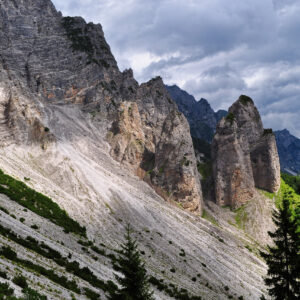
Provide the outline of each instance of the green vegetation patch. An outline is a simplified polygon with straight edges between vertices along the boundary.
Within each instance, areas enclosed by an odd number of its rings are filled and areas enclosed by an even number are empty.
[[[229,122],[231,126],[235,120],[235,115],[234,114],[230,112],[231,113],[227,113],[229,114],[225,117],[226,122]]]
[[[32,237],[28,236],[24,239],[16,234],[10,229],[3,227],[0,223],[0,234],[8,238],[18,244],[37,253],[42,256],[53,261],[60,266],[65,268],[66,271],[84,280],[89,283],[93,286],[99,288],[104,291],[109,291],[112,287],[111,283],[107,282],[107,283],[97,278],[89,268],[84,266],[82,269],[77,261],[70,261],[65,257],[63,257],[60,253],[44,243],[45,242],[40,243]],[[51,280],[57,283],[57,277],[53,277],[51,273],[48,273],[36,267],[34,270],[47,277]],[[11,260],[16,261],[17,257],[12,250],[6,249],[6,254],[4,256]],[[113,254],[107,255],[95,246],[90,247],[97,253],[109,257],[110,259],[114,259]],[[87,247],[94,244],[90,241],[84,243]],[[89,295],[93,295],[90,292]]]
[[[264,129],[263,136],[272,135],[273,135],[273,130],[270,128],[266,129]]]
[[[206,219],[208,221],[217,226],[219,226],[219,225],[216,219],[204,209],[202,214],[202,218]]]
[[[68,280],[65,276],[60,276],[54,273],[55,272],[51,269],[47,269],[28,260],[18,258],[17,254],[8,246],[8,247],[3,246],[1,250],[0,251],[0,255],[2,255],[6,258],[10,260],[15,262],[21,266],[27,268],[40,274],[46,277],[52,281],[70,290],[80,294],[80,290],[78,287],[76,282]]]
[[[239,228],[244,229],[244,225],[246,222],[248,218],[248,215],[246,211],[246,205],[248,204],[245,204],[235,210],[236,216],[235,214],[235,219],[236,223]]]
[[[12,200],[25,207],[40,216],[45,218],[49,220],[53,223],[61,227],[66,231],[75,233],[86,237],[86,228],[81,226],[78,222],[69,217],[65,210],[62,209],[54,202],[48,197],[30,188],[25,184],[23,182],[19,181],[8,175],[4,174],[2,170],[0,170],[0,194],[4,194]]]
[[[285,183],[289,186],[295,190],[293,191],[299,195],[300,195],[300,178],[299,174],[298,176],[289,175],[291,174],[282,173],[281,176]]]
[[[181,300],[202,300],[201,296],[198,296],[190,295],[187,290],[183,288],[179,289],[178,287],[171,283],[165,283],[163,279],[159,279],[153,276],[150,276],[149,281],[152,285],[153,285],[160,291],[162,291],[171,297],[175,299]]]
[[[201,174],[203,182],[204,181],[206,180],[211,176],[212,172],[212,162],[210,161],[209,161],[202,163],[198,162],[197,165],[198,172]]]
[[[254,104],[253,103],[253,101],[249,96],[243,95],[242,94],[239,98],[239,100],[242,104],[246,106],[247,105],[250,103]]]

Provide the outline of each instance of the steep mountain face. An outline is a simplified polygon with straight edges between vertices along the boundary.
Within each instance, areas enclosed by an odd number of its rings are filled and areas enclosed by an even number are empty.
[[[81,18],[62,17],[49,0],[0,0],[0,169],[37,191],[48,196],[86,231],[86,236],[65,228],[63,223],[50,221],[54,213],[52,209],[38,213],[39,203],[25,205],[24,195],[41,195],[12,180],[9,187],[6,177],[0,171],[0,245],[11,247],[23,264],[1,255],[0,269],[8,273],[8,279],[0,278],[0,282],[8,282],[15,290],[17,296],[22,295],[21,289],[11,281],[14,275],[22,273],[27,279],[30,286],[52,299],[92,299],[88,288],[105,300],[111,283],[107,280],[114,280],[112,261],[117,252],[127,223],[132,225],[134,237],[138,242],[149,273],[152,277],[152,286],[156,299],[172,299],[179,294],[183,300],[197,296],[210,300],[230,298],[258,299],[266,290],[262,279],[266,272],[266,264],[256,256],[257,243],[266,243],[266,231],[272,229],[270,214],[273,202],[257,192],[243,213],[248,216],[243,224],[237,221],[237,213],[208,201],[204,205],[188,122],[172,100],[160,77],[139,85],[134,78],[131,70],[120,72],[104,36],[101,25],[88,24]],[[251,102],[244,108],[237,103],[231,111],[237,115],[232,123],[222,118],[216,134],[216,162],[223,165],[230,177],[230,163],[234,159],[236,181],[231,180],[232,189],[227,189],[225,173],[217,167],[217,175],[228,197],[235,199],[249,188],[250,194],[254,185],[275,189],[276,180],[265,181],[252,171],[265,168],[276,177],[276,156],[272,136],[262,134],[258,117]],[[200,126],[213,129],[224,112],[213,112],[205,99],[192,106],[200,113],[191,117]],[[50,269],[61,279],[39,271],[41,267]],[[255,124],[247,124],[247,113],[256,118]],[[245,227],[251,238],[244,234]],[[209,117],[200,116],[204,111]],[[22,189],[16,193],[15,187]]]
[[[255,187],[266,190],[273,193],[278,191],[280,186],[280,167],[275,138],[273,131],[268,129],[264,130],[259,113],[251,98],[242,95],[229,109],[227,117],[222,119],[218,125],[217,130],[212,143],[212,150],[213,172],[215,188],[215,194],[216,202],[220,205],[229,205],[233,207],[237,207],[251,199],[255,193]]]
[[[220,110],[218,112],[214,112],[207,100],[202,98],[197,102],[194,97],[186,92],[175,85],[172,86],[166,86],[167,89],[172,98],[176,103],[180,111],[184,114],[188,121],[190,125],[190,129],[192,137],[206,141],[211,143],[218,121],[228,113],[226,111]]]
[[[275,134],[278,151],[280,159],[281,170],[284,172],[291,173],[292,175],[296,175],[300,173],[300,140],[294,136],[290,134],[289,130],[284,129],[286,130],[276,131]]]
[[[121,73],[106,41],[100,25],[88,24],[80,17],[72,18],[68,17],[64,18],[57,12],[50,1],[39,0],[31,1],[26,0],[19,3],[14,1],[1,1],[1,8],[1,104],[2,110],[1,143],[8,143],[16,141],[29,144],[33,142],[41,143],[43,148],[61,137],[52,133],[46,111],[49,104],[69,105],[74,104],[87,113],[100,114],[102,118],[111,129],[107,138],[112,147],[111,154],[120,162],[133,166],[135,172],[147,181],[167,200],[179,202],[185,208],[191,211],[200,212],[202,208],[202,198],[191,138],[187,134],[188,124],[168,95],[161,80],[157,79],[139,86],[134,79],[131,70]],[[137,134],[123,124],[131,113],[131,103],[134,108]],[[129,110],[124,113],[125,106]]]

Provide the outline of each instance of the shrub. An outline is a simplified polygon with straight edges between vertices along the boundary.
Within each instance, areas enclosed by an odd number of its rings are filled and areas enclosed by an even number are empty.
[[[23,294],[24,292],[25,299],[32,300],[47,300],[47,297],[46,296],[39,293],[37,291],[27,287],[28,288],[23,289]]]
[[[25,219],[26,218],[21,217],[20,220],[20,222],[24,223]]]
[[[245,95],[241,95],[239,98],[240,102],[244,105],[249,105],[247,104],[252,103],[253,105],[253,100],[249,97]]]
[[[95,292],[94,291],[90,289],[85,287],[84,289],[85,293],[85,294],[88,298],[92,300],[96,300],[99,299],[100,296]]]
[[[269,135],[273,135],[273,131],[270,127],[269,129],[264,129],[263,136]]]
[[[15,276],[12,281],[14,283],[24,289],[26,289],[28,286],[27,282],[25,277],[21,275],[17,275],[19,276]]]
[[[231,126],[235,120],[235,118],[234,114],[230,112],[229,114],[228,112],[228,114],[225,118],[226,121],[230,123]]]
[[[9,214],[9,211],[5,208],[1,206],[0,205],[0,210],[7,214]]]
[[[0,255],[2,255],[7,258],[11,260],[15,260],[17,256],[16,252],[13,251],[10,247],[11,246],[3,246],[1,250],[0,251]]]
[[[8,279],[7,273],[4,271],[0,271],[0,277],[5,278],[3,279]]]
[[[0,299],[6,299],[8,298],[4,296],[12,296],[14,292],[15,291],[11,288],[10,287],[8,283],[0,283]]]
[[[30,226],[32,227],[31,228],[36,230],[40,228],[35,224],[34,224]]]

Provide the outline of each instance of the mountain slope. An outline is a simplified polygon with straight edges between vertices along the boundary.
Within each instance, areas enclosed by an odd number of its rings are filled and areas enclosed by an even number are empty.
[[[275,132],[276,139],[280,160],[281,168],[283,172],[291,173],[293,175],[299,174],[300,172],[300,140],[294,136],[290,134],[288,130],[284,129],[286,130],[276,131]]]
[[[256,254],[259,243],[244,233],[237,218],[238,212],[220,207],[211,202],[204,204],[188,122],[169,96],[160,77],[140,85],[135,81],[131,70],[120,72],[104,36],[100,25],[88,24],[81,18],[63,18],[49,0],[26,0],[20,1],[0,0],[0,39],[0,169],[39,192],[45,194],[66,211],[71,218],[86,228],[86,238],[59,226],[0,193],[0,225],[19,236],[17,240],[12,233],[0,236],[0,244],[5,247],[10,246],[16,255],[4,248],[0,261],[0,270],[8,273],[8,279],[0,278],[0,282],[9,282],[20,296],[22,291],[11,281],[14,275],[21,273],[27,278],[29,286],[53,299],[86,299],[88,294],[84,288],[89,288],[105,299],[105,292],[113,286],[107,280],[113,280],[112,258],[118,248],[128,221],[133,228],[146,262],[146,266],[151,276],[156,299],[172,299],[176,293],[198,296],[204,299],[223,299],[232,298],[259,299],[265,288],[262,278],[266,273],[266,265]],[[268,228],[273,202],[257,192],[247,208],[256,229],[263,220]],[[45,249],[58,256],[57,251],[63,259],[59,263],[44,253]],[[54,275],[49,275],[51,270],[67,283],[63,287]],[[30,238],[31,248],[23,241],[27,236],[35,238],[39,246]],[[203,100],[201,105],[209,111],[207,103]],[[157,280],[163,280],[164,286],[158,285]],[[264,236],[256,237],[258,241],[263,241]],[[4,181],[1,188],[8,189]]]

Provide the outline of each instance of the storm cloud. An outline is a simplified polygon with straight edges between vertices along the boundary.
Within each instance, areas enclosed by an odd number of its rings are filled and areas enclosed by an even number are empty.
[[[88,21],[102,24],[107,39],[118,62],[120,69],[132,68],[138,81],[146,81],[159,74],[167,84],[176,84],[199,99],[203,97],[209,101],[214,109],[227,109],[240,94],[247,94],[253,98],[262,114],[265,127],[271,127],[276,130],[286,128],[300,138],[300,38],[300,1],[296,0],[184,0],[66,0],[62,1],[54,0],[56,7],[66,15],[81,15]]]

